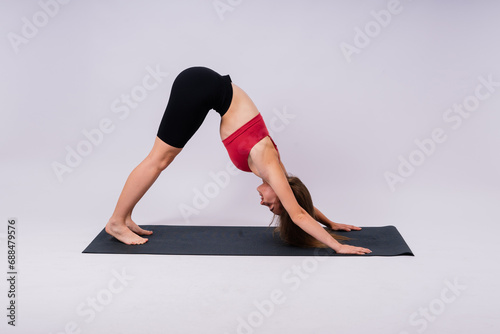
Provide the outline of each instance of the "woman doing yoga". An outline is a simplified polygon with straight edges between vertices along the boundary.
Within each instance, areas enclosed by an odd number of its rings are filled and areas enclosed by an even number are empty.
[[[222,76],[210,69],[202,67],[193,67],[185,70],[178,75],[173,84],[170,97],[151,151],[145,159],[134,169],[128,178],[118,200],[116,207],[104,230],[125,244],[143,244],[149,240],[144,237],[153,233],[139,227],[131,218],[134,207],[162,172],[170,164],[201,125],[209,111],[213,109],[221,115],[220,135],[232,161],[241,170],[253,173],[264,181],[257,189],[261,199],[261,205],[267,206],[279,219],[276,229],[283,240],[292,245],[303,247],[330,247],[337,253],[350,254],[362,254],[371,253],[369,249],[339,243],[336,239],[347,240],[326,230],[318,222],[327,226],[334,230],[360,230],[354,226],[334,223],[313,206],[310,193],[299,179],[288,175],[275,144],[271,138],[261,115],[252,101],[242,89],[232,83],[229,75]]]

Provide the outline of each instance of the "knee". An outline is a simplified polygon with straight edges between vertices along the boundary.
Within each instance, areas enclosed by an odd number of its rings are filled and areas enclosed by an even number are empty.
[[[161,171],[165,170],[178,154],[180,152],[168,152],[170,153],[154,156],[149,156],[150,162],[154,167]]]
[[[156,164],[157,168],[162,171],[166,169],[170,163],[174,160],[175,156],[171,156],[173,157],[164,158],[159,160]]]

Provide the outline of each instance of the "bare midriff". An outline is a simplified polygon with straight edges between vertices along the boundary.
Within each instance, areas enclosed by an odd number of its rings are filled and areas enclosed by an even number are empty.
[[[248,95],[243,90],[233,83],[232,82],[233,94],[231,103],[229,108],[222,118],[221,117],[220,132],[221,140],[225,139],[260,113]]]

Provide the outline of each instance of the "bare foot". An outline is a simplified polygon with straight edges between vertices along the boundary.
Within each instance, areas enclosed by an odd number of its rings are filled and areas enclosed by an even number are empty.
[[[105,228],[106,232],[125,244],[132,245],[136,245],[143,244],[149,240],[147,238],[143,238],[133,232],[128,228],[126,224],[121,224],[115,221],[110,220],[107,224]]]
[[[126,220],[126,224],[127,226],[130,230],[138,235],[149,235],[153,234],[153,232],[148,230],[145,230],[139,227],[131,218],[127,218]]]

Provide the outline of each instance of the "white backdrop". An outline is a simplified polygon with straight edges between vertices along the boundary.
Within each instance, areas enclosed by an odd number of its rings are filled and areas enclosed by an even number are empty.
[[[1,161],[1,240],[4,244],[8,217],[18,217],[20,267],[24,269],[24,308],[19,311],[24,326],[41,309],[35,300],[37,287],[60,289],[64,280],[49,285],[29,281],[28,273],[39,274],[42,260],[54,265],[51,270],[75,270],[68,280],[80,274],[66,262],[85,261],[89,267],[97,260],[78,254],[107,222],[128,174],[150,150],[176,74],[191,66],[207,66],[230,78],[250,95],[265,119],[288,171],[302,178],[311,191],[315,205],[335,221],[363,226],[396,225],[417,255],[413,269],[423,275],[436,270],[427,283],[439,291],[445,279],[457,278],[468,285],[468,301],[452,304],[439,321],[429,320],[429,332],[438,332],[444,328],[468,331],[465,323],[456,324],[464,313],[478,316],[470,328],[488,330],[494,327],[490,305],[498,304],[499,288],[494,288],[491,267],[497,256],[500,189],[499,123],[500,91],[499,3],[488,1],[245,1],[239,0],[193,1],[79,1],[45,0],[38,1],[1,1],[0,17],[2,22],[0,143]],[[268,225],[271,219],[268,210],[260,206],[256,188],[261,181],[249,173],[228,174],[230,161],[218,135],[219,115],[212,111],[199,131],[138,205],[133,216],[138,224]],[[408,322],[407,316],[438,295],[436,291],[418,300],[428,286],[410,286],[414,294],[396,321],[384,319],[380,332],[414,331],[423,328]],[[313,327],[295,327],[275,319],[255,329],[265,334],[282,328],[329,334],[329,323],[318,319]],[[40,317],[44,332],[59,331],[71,316],[62,316],[55,321]],[[236,332],[236,316],[231,316],[226,327],[206,327],[206,332]],[[77,305],[82,296],[59,301],[58,308]],[[343,331],[360,332],[353,325],[336,319]],[[97,333],[100,325],[94,322],[83,330]],[[374,330],[370,317],[364,317],[367,328]],[[189,332],[179,321],[178,332]],[[148,331],[159,330],[153,321]],[[54,264],[63,253],[69,257]],[[357,262],[369,267],[373,262]]]

